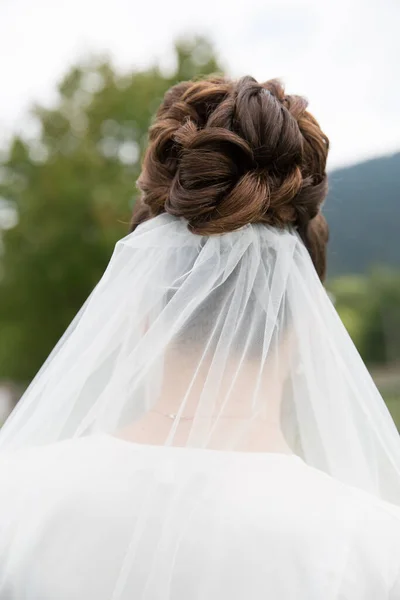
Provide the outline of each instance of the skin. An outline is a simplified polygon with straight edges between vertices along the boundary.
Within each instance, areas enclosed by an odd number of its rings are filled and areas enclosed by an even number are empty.
[[[172,351],[166,358],[164,365],[164,377],[157,400],[152,408],[141,418],[118,432],[117,437],[136,443],[155,445],[192,446],[219,449],[233,449],[244,452],[267,452],[289,454],[293,453],[286,441],[280,426],[281,416],[281,405],[285,375],[267,361],[260,374],[260,361],[249,361],[242,363],[238,372],[237,364],[230,360],[226,364],[222,381],[217,373],[213,373],[206,360],[199,361],[199,357],[189,353],[178,355]],[[285,340],[280,342],[279,357],[282,365],[288,357],[290,346],[287,335]],[[171,433],[175,420],[167,415],[176,415],[179,411],[186,393],[187,395],[185,404],[175,431]],[[192,377],[197,369],[197,378]]]

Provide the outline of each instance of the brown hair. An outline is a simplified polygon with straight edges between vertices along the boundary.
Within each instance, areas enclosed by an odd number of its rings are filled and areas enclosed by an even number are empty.
[[[298,230],[309,252],[321,279],[325,277],[328,227],[319,209],[327,193],[326,162],[329,142],[314,118],[307,110],[307,101],[300,96],[285,95],[283,85],[275,79],[261,84],[251,77],[244,77],[237,81],[215,77],[204,80],[184,82],[173,87],[167,92],[149,131],[149,142],[138,183],[142,194],[133,214],[131,230],[141,222],[164,212],[187,219],[189,227],[193,233],[204,235],[219,234],[237,229],[249,223],[262,223],[277,227],[293,226]]]

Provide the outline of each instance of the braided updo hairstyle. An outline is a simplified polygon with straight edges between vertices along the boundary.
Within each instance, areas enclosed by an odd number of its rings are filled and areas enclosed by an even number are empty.
[[[131,230],[141,222],[164,212],[187,219],[191,232],[202,235],[219,234],[237,229],[249,223],[262,223],[280,228],[290,225],[297,229],[308,249],[320,279],[325,277],[328,227],[319,209],[327,193],[326,162],[329,142],[314,118],[307,110],[307,100],[297,95],[285,95],[283,86],[277,79],[261,84],[249,76],[236,81],[220,77],[181,83],[171,88],[166,94],[149,132],[149,142],[138,183],[142,194],[133,214]]]

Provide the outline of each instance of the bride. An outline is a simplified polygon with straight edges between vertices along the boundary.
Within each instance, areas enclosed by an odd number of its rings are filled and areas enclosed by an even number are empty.
[[[325,274],[327,227],[320,209],[328,190],[325,169],[329,143],[301,97],[287,95],[275,79],[262,84],[247,76],[237,81],[219,78],[179,84],[167,93],[152,126],[139,184],[142,196],[134,214],[131,233],[118,243],[105,274],[0,433],[0,600],[400,600],[400,440],[390,415],[320,283]]]

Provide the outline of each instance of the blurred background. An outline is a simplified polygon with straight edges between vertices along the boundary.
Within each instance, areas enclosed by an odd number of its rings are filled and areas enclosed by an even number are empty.
[[[400,81],[398,74],[400,7],[398,0],[234,0],[204,0],[200,3],[121,0],[106,3],[93,0],[69,0],[68,4],[46,0],[0,0],[0,246],[0,424],[5,418],[104,271],[116,241],[127,233],[148,126],[165,90],[177,81],[208,73],[223,72],[232,76],[250,74],[262,81],[276,76],[285,81],[287,92],[305,95],[332,144],[329,164],[330,192],[324,211],[331,228],[328,287],[343,320],[400,428]]]

